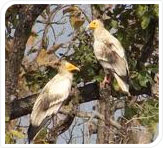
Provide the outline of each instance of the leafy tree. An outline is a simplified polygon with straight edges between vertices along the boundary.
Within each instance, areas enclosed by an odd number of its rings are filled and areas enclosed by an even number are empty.
[[[34,142],[37,143],[56,143],[59,138],[68,131],[70,136],[65,139],[66,143],[77,143],[73,131],[79,124],[78,118],[82,119],[84,125],[87,124],[86,129],[83,127],[82,132],[83,135],[79,143],[91,143],[90,137],[95,134],[97,136],[94,141],[97,143],[150,143],[154,139],[153,137],[157,131],[159,106],[158,97],[159,74],[158,69],[158,44],[159,40],[158,35],[158,21],[159,17],[158,13],[159,5],[127,5],[122,5],[30,5],[14,5],[9,8],[6,13],[6,143],[16,143],[21,139],[26,138],[26,131],[27,127],[19,125],[21,117],[31,113],[32,107],[39,92],[52,77],[57,73],[55,63],[60,58],[64,58],[79,66],[82,72],[75,75],[74,85],[69,101],[65,103],[61,110],[60,115],[65,116],[55,122],[51,122],[53,127],[46,126],[40,133]],[[100,87],[100,83],[103,79],[104,73],[102,68],[96,59],[93,52],[93,38],[92,33],[86,30],[86,26],[90,21],[92,17],[95,19],[101,19],[106,27],[122,44],[125,50],[129,67],[130,75],[130,79],[129,83],[130,87],[131,98],[122,95],[115,80],[113,78],[111,85],[104,89]],[[84,103],[94,101],[93,109],[82,111],[78,109]],[[120,113],[117,115],[118,110]],[[26,116],[25,119],[29,118]],[[60,41],[58,40],[64,38]]]

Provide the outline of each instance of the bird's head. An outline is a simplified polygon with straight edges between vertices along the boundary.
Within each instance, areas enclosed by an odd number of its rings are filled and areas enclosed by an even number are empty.
[[[66,71],[64,70],[71,72],[76,71],[80,71],[80,69],[74,65],[66,61],[62,61],[60,69],[60,71]]]
[[[103,23],[99,20],[94,20],[91,22],[90,23],[88,27],[89,29],[94,30],[98,28],[103,27]]]

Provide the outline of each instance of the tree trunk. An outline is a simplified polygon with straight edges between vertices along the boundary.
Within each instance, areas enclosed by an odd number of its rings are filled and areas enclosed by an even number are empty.
[[[107,88],[101,88],[100,93],[99,106],[98,112],[102,115],[104,115],[104,121],[100,120],[98,121],[97,138],[97,143],[102,144],[107,144],[112,143],[112,137],[110,133],[111,124],[110,126],[110,120],[112,116],[111,107],[111,99],[110,97],[111,93],[110,86],[105,87]]]
[[[7,39],[7,36],[6,39],[6,45],[10,45],[11,46],[6,46],[6,50],[5,65],[6,63],[5,72],[6,72],[5,75],[6,79],[5,80],[5,87],[6,91],[5,92],[6,98],[5,103],[6,101],[6,121],[9,121],[10,113],[10,102],[15,98],[17,98],[17,91],[18,77],[22,61],[23,57],[24,57],[24,53],[26,45],[26,43],[30,35],[32,27],[34,23],[37,18],[42,12],[46,7],[48,5],[12,5],[9,9],[12,16],[12,9],[14,12],[14,8],[17,8],[18,10],[18,14],[19,18],[15,29],[14,38],[11,40]],[[6,16],[6,21],[8,20],[7,15]],[[9,12],[7,10],[6,14]]]
[[[96,142],[99,144],[107,144],[112,143],[112,137],[110,133],[110,127],[111,129],[110,120],[111,118],[113,113],[111,111],[111,101],[110,97],[111,93],[110,86],[107,85],[106,88],[100,88],[100,96],[98,106],[98,112],[102,115],[104,115],[104,121],[100,120],[98,121],[97,126],[98,127],[97,130],[97,138]],[[92,13],[93,19],[97,19],[102,18],[103,12],[98,5],[92,5]]]

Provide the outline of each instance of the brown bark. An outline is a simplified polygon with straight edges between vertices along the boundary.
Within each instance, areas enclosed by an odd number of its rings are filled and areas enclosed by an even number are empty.
[[[112,141],[111,138],[110,131],[111,127],[110,124],[111,115],[113,114],[111,111],[111,101],[110,99],[111,91],[109,86],[105,87],[107,88],[100,88],[100,96],[98,104],[99,108],[98,107],[98,112],[103,115],[104,115],[104,121],[100,120],[98,120],[97,127],[97,140],[96,142],[100,144],[108,144]],[[92,5],[92,13],[93,19],[101,19],[103,16],[103,10],[99,9],[101,8],[97,6],[99,5]]]
[[[111,107],[111,100],[110,96],[111,91],[109,86],[105,87],[107,88],[102,88],[101,87],[100,92],[99,107],[98,112],[103,115],[104,115],[104,121],[100,120],[98,120],[98,124],[97,127],[98,125],[97,134],[97,143],[102,144],[107,144],[112,143],[112,139],[110,138],[112,138],[110,132],[111,127],[110,120],[112,116]]]
[[[11,107],[10,120],[12,120],[20,117],[31,113],[33,106],[38,94],[34,94],[23,98],[19,98],[11,102],[10,105]],[[79,92],[76,88],[74,91],[75,93],[71,95],[73,96],[77,92],[78,97],[75,97],[79,99],[78,102],[79,103],[83,103],[91,101],[96,100],[99,98],[99,88],[97,83],[95,82],[87,84],[85,86],[78,88],[79,90]],[[80,96],[82,97],[79,97]]]
[[[105,130],[104,126],[105,128],[105,124],[104,121],[100,120],[98,120],[97,129],[97,144],[104,144],[104,138],[105,140],[104,134]],[[100,113],[104,115],[105,113],[105,102],[102,98],[100,101],[99,99],[99,111],[98,109],[99,113]]]
[[[6,47],[6,56],[5,59],[6,65],[5,69],[6,75],[5,83],[6,87],[6,115],[7,119],[9,119],[10,109],[9,103],[10,105],[11,100],[17,96],[17,91],[18,77],[22,60],[24,55],[24,52],[27,40],[29,38],[32,27],[36,19],[42,12],[46,7],[46,5],[17,5],[19,18],[15,29],[14,38],[12,41],[12,46],[10,46],[10,49],[7,49],[9,47]],[[12,11],[12,7],[15,7],[15,4],[8,9]],[[6,44],[10,41],[6,39]],[[6,18],[7,20],[9,19],[7,18]],[[8,13],[7,11],[6,14]]]

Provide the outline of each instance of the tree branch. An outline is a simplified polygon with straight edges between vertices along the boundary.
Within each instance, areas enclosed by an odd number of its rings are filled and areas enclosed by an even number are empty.
[[[35,93],[37,94],[33,94],[29,96],[22,98],[16,99],[10,103],[11,110],[10,119],[11,120],[15,119],[20,117],[31,113],[34,103],[39,93]],[[78,90],[76,88],[75,91],[76,92],[80,91],[78,92],[80,93],[76,95],[80,96],[82,97],[78,97],[78,99],[79,103],[83,103],[91,101],[96,100],[99,98],[99,88],[97,82],[93,82],[88,84],[87,84],[82,87],[79,87]]]
[[[83,118],[93,118],[91,117],[102,120],[102,121],[106,121],[105,120],[103,115],[99,113],[95,113],[95,114],[89,112],[77,111],[75,115],[78,117]],[[122,127],[118,122],[110,118],[110,120],[109,120],[111,125],[117,128],[117,129],[121,129]]]

